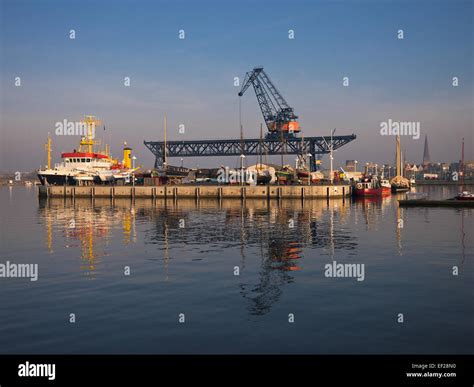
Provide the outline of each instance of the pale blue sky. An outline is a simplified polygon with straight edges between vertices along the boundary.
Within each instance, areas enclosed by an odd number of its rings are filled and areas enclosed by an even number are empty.
[[[163,113],[168,112],[170,139],[239,138],[238,89],[232,79],[261,64],[298,115],[305,136],[325,135],[334,127],[339,134],[357,133],[358,139],[337,152],[336,160],[342,164],[347,158],[381,163],[393,161],[394,138],[379,136],[380,122],[386,120],[421,121],[421,140],[402,139],[408,161],[421,162],[424,133],[429,135],[432,158],[441,161],[459,160],[461,137],[465,136],[467,158],[473,158],[473,1],[333,1],[329,2],[281,1],[186,1],[170,2],[130,1],[1,1],[1,139],[0,170],[31,170],[46,162],[43,144],[49,130],[53,132],[55,121],[78,120],[85,114],[96,114],[107,126],[106,138],[117,157],[124,139],[133,146],[141,163],[152,167],[153,157],[143,144],[143,140],[161,140]],[[245,137],[258,137],[261,115],[252,89],[242,99]],[[56,162],[60,152],[76,147],[78,138],[53,138]],[[222,165],[221,160],[190,160],[188,166]],[[453,76],[459,76],[460,84],[456,89],[450,84]],[[350,77],[350,87],[342,87],[343,76]],[[186,124],[186,134],[178,134],[179,123]],[[16,75],[22,78],[22,87],[13,86]],[[185,29],[186,39],[178,40],[179,29]],[[295,30],[295,40],[288,40],[288,29]],[[405,39],[397,40],[398,29],[404,29]],[[70,29],[76,30],[76,40],[68,39]],[[125,87],[122,80],[131,76],[131,87]],[[225,163],[231,166],[237,161],[230,157]]]

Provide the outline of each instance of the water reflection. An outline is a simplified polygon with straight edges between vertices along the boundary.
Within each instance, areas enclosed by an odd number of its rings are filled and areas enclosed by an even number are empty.
[[[403,208],[399,207],[396,202],[397,200],[403,197],[400,195],[392,196],[377,197],[355,198],[353,200],[354,207],[359,210],[358,212],[362,214],[364,223],[367,231],[375,231],[379,229],[381,222],[385,219],[393,220],[393,227],[395,235],[396,247],[397,253],[400,257],[403,253],[403,246],[402,242],[403,238],[403,232],[405,220]]]
[[[69,249],[80,252],[80,268],[90,275],[94,274],[102,260],[117,241],[124,246],[137,243],[137,239],[143,239],[143,244],[155,246],[162,259],[165,281],[170,280],[169,273],[172,259],[188,259],[185,248],[193,247],[193,252],[203,254],[204,259],[212,252],[233,249],[240,255],[240,269],[243,280],[249,258],[255,265],[255,251],[259,252],[260,262],[256,280],[249,284],[243,282],[238,285],[242,295],[248,302],[249,313],[253,315],[265,314],[280,297],[285,285],[294,281],[293,273],[305,269],[301,262],[307,247],[320,248],[331,260],[337,250],[353,251],[357,246],[357,242],[347,226],[351,213],[350,202],[342,200],[324,201],[287,201],[247,200],[244,205],[238,200],[145,200],[137,200],[83,199],[69,200],[49,198],[39,200],[39,215],[46,228],[46,248],[53,255],[55,247]]]
[[[365,232],[382,232],[386,247],[402,256],[403,244],[403,233],[407,215],[396,203],[396,196],[378,199],[285,201],[247,200],[242,204],[240,200],[188,199],[173,200],[127,199],[41,199],[39,203],[39,220],[45,227],[45,245],[50,254],[66,249],[73,254],[78,253],[80,269],[89,275],[96,276],[106,255],[114,255],[124,247],[132,247],[137,259],[162,261],[162,270],[165,281],[173,281],[179,275],[172,271],[174,261],[205,261],[220,256],[231,261],[228,267],[233,267],[238,259],[241,276],[237,285],[240,293],[247,303],[249,315],[262,315],[268,313],[281,296],[286,286],[294,282],[299,274],[317,260],[324,263],[340,257],[372,254],[369,246],[359,246],[359,227]],[[461,235],[460,242],[462,251],[461,266],[464,261],[465,253],[464,212],[460,212]]]
[[[119,208],[110,206],[110,201],[98,199],[92,204],[90,200],[86,199],[65,200],[59,199],[39,199],[39,214],[46,227],[46,247],[49,253],[54,254],[55,236],[57,243],[61,243],[63,248],[79,251],[81,261],[80,268],[91,274],[95,271],[102,257],[106,255],[110,240],[112,230],[120,225],[123,234],[122,243],[126,245],[136,242],[135,215],[135,208],[130,206]]]
[[[83,267],[93,271],[102,257],[107,254],[107,249],[114,230],[121,230],[121,240],[123,245],[135,244],[138,237],[137,223],[146,225],[141,231],[145,244],[156,245],[163,253],[163,258],[168,265],[170,248],[179,244],[200,246],[202,252],[217,246],[222,249],[239,245],[242,258],[242,266],[245,267],[245,249],[251,246],[260,246],[272,263],[269,267],[281,271],[296,271],[301,269],[298,263],[306,246],[323,247],[331,257],[337,249],[353,250],[357,245],[348,228],[341,227],[335,233],[335,221],[343,226],[347,224],[350,213],[350,203],[342,200],[328,202],[323,200],[303,203],[299,201],[269,202],[265,200],[247,200],[243,206],[240,201],[230,200],[219,201],[215,200],[137,200],[133,203],[129,200],[89,199],[64,199],[50,198],[39,200],[39,215],[46,228],[46,246],[49,253],[54,253],[55,237],[67,248],[79,248],[81,259],[87,264]]]

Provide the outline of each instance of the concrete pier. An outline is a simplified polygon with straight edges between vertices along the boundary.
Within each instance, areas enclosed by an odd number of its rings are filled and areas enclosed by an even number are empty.
[[[203,185],[189,186],[185,185],[175,186],[114,186],[39,186],[38,193],[40,197],[55,197],[74,198],[76,197],[103,198],[215,198],[219,199],[226,198],[239,198],[244,199],[248,198],[281,199],[338,198],[351,196],[351,188],[349,184],[343,185],[281,186],[237,186]]]

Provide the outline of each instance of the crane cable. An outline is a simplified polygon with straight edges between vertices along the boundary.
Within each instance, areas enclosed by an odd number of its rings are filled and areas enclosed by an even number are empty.
[[[239,96],[239,130],[241,130],[242,126],[242,119],[241,104],[241,99]]]
[[[240,133],[241,149],[241,153],[243,156],[244,152],[244,140],[243,135],[242,116],[242,110],[241,103],[241,99],[239,96],[239,127]]]

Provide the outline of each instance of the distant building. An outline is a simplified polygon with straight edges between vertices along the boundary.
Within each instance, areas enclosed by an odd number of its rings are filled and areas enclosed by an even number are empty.
[[[464,162],[464,175],[465,179],[473,179],[474,177],[474,160],[469,160]]]
[[[404,167],[404,176],[407,178],[419,178],[419,177],[423,170],[423,166],[421,165],[412,164],[406,163]]]
[[[464,178],[467,179],[474,179],[474,160],[465,160],[464,163]],[[449,170],[451,174],[454,172],[460,173],[462,168],[461,165],[461,161],[457,162],[454,162],[450,164]]]

